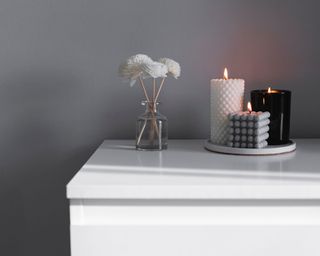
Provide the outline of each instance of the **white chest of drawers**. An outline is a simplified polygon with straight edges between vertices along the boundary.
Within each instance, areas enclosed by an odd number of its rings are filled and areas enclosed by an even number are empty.
[[[233,256],[299,256],[303,255],[320,256],[320,139],[301,139],[297,141],[297,151],[289,154],[272,156],[235,156],[211,153],[203,149],[203,140],[177,140],[169,141],[169,149],[161,152],[142,152],[134,150],[132,141],[120,141],[110,140],[103,143],[70,182],[67,187],[67,196],[70,200],[71,250],[72,256]]]

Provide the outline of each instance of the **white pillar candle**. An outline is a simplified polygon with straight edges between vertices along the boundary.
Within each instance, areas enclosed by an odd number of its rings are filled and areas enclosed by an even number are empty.
[[[228,116],[231,113],[237,112],[242,110],[243,106],[244,88],[245,83],[243,79],[228,79],[227,72],[225,68],[224,79],[211,79],[211,134],[210,138],[212,143],[223,145],[226,145],[228,140],[228,127],[229,123]]]

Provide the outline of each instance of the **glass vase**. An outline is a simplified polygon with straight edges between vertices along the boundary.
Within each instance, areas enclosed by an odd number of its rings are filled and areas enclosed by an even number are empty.
[[[142,101],[141,105],[145,106],[145,111],[142,115],[138,116],[136,124],[136,150],[160,150],[167,149],[168,131],[168,123],[167,118],[163,115],[159,113],[158,108],[159,102],[152,102]]]

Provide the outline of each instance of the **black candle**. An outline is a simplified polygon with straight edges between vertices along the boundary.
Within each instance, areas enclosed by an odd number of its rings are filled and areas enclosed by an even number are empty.
[[[269,127],[270,127],[269,134],[268,144],[272,145],[276,145],[285,144],[289,142],[290,136],[290,115],[291,95],[291,91],[283,90],[277,90],[269,88],[268,90],[255,90],[251,91],[251,99],[252,107],[254,111],[269,111],[271,115]]]

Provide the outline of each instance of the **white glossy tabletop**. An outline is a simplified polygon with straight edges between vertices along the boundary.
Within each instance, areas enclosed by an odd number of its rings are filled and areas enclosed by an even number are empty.
[[[134,141],[112,140],[105,140],[102,144],[70,182],[67,187],[67,198],[143,199],[320,199],[320,139],[297,139],[297,151],[288,154],[269,156],[238,156],[213,153],[204,149],[204,140],[170,140],[168,150],[158,152],[136,151],[134,147]]]

